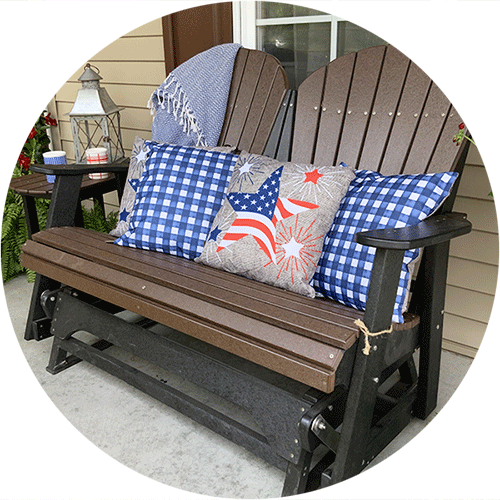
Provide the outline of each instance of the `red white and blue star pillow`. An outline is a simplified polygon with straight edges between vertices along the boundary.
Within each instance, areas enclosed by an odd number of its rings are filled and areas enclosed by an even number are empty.
[[[201,256],[196,260],[205,264],[312,297],[316,294],[310,283],[322,250],[324,237],[330,228],[339,205],[354,175],[352,169],[344,167],[301,165],[281,162],[265,157],[242,152],[235,166],[224,203],[216,216]]]

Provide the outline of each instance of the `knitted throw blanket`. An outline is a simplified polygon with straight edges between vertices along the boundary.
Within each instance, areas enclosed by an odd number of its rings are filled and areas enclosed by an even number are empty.
[[[196,55],[173,70],[159,88],[153,92],[148,105],[154,115],[152,129],[152,140],[187,146],[213,147],[217,145],[223,124],[232,77],[235,57],[240,47],[240,44],[222,44]]]

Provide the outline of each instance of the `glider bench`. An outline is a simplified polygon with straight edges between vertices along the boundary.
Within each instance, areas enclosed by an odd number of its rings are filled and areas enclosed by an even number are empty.
[[[310,298],[175,256],[110,244],[110,236],[73,226],[81,178],[89,171],[85,165],[51,166],[38,165],[32,170],[57,175],[46,230],[33,235],[22,249],[22,265],[38,272],[25,336],[26,340],[54,336],[48,371],[58,373],[82,359],[104,369],[286,471],[283,497],[336,483],[359,473],[415,416],[425,419],[436,406],[449,239],[470,232],[471,226],[463,214],[450,214],[454,193],[449,196],[439,212],[414,226],[357,233],[356,242],[376,248],[365,312],[325,298]],[[220,143],[286,161],[334,165],[341,160],[355,168],[375,170],[384,175],[462,171],[469,141],[454,145],[452,138],[461,120],[447,99],[422,71],[393,47],[376,47],[342,57],[312,74],[297,91],[286,91],[286,77],[277,60],[260,52],[239,49],[225,123]],[[258,430],[245,425],[108,354],[112,344],[172,372],[240,406],[254,418]],[[391,321],[405,250],[425,247],[404,324]],[[101,166],[125,182],[127,165]],[[98,338],[96,343],[86,343],[72,335],[83,330]],[[418,371],[413,355],[420,350]],[[126,320],[121,311],[136,313]],[[159,334],[152,325],[166,326]]]

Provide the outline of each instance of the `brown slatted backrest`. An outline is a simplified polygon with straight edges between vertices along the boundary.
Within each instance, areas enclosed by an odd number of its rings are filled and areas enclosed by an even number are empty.
[[[443,93],[416,65],[392,46],[373,47],[349,54],[333,61],[329,65],[318,70],[305,80],[298,90],[295,125],[291,159],[296,162],[320,164],[337,164],[341,161],[358,169],[366,169],[378,171],[385,175],[407,173],[423,173],[455,170],[466,141],[459,148],[451,141],[462,120]]]
[[[260,51],[241,48],[236,57],[225,120],[219,141],[219,145],[230,145],[257,154],[263,153],[288,85],[286,74],[278,60],[272,56]]]

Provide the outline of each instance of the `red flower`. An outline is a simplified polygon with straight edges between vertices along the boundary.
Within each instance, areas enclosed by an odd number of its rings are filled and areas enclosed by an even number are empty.
[[[46,124],[50,126],[56,126],[57,124],[57,123],[56,119],[55,119],[50,116],[51,114],[52,113],[48,113],[47,116],[44,117],[45,121]]]
[[[33,127],[28,137],[28,140],[33,139],[37,134],[37,132],[34,127]]]
[[[462,130],[465,128],[465,124],[464,123],[460,123],[458,127],[461,131]]]
[[[22,152],[21,153],[18,160],[19,165],[25,170],[28,170],[31,163],[31,161],[29,157],[27,156]]]

